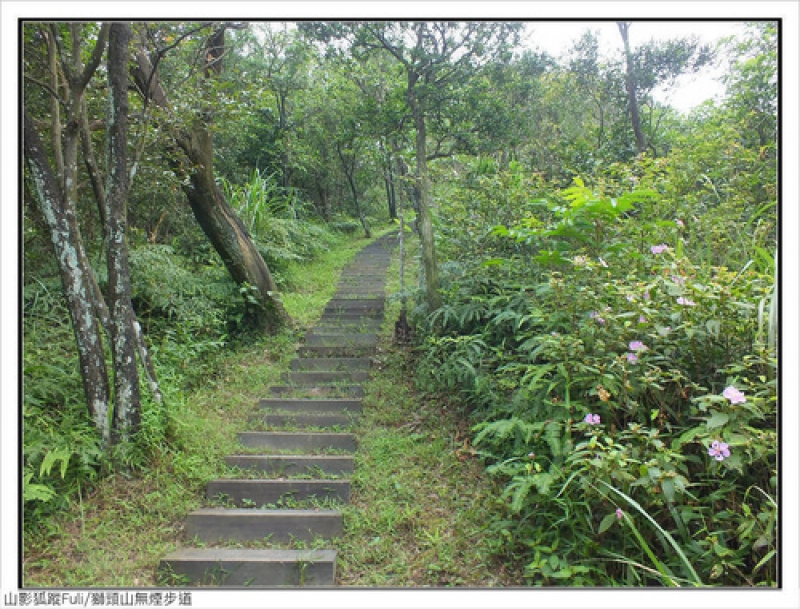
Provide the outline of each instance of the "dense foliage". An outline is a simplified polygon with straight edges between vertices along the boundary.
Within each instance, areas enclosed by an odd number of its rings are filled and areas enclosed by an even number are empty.
[[[461,181],[446,188],[439,214],[443,252],[444,305],[434,312],[418,311],[419,348],[418,385],[430,391],[451,393],[473,423],[475,448],[504,487],[508,519],[490,524],[490,532],[507,540],[509,555],[524,561],[530,582],[540,585],[775,585],[777,574],[777,422],[775,282],[776,225],[774,140],[748,141],[752,132],[733,119],[742,115],[743,94],[720,108],[705,106],[675,128],[673,150],[666,156],[609,164],[561,189],[516,162],[503,169],[490,159],[467,162],[460,169]],[[760,56],[738,64],[745,71],[761,65],[763,82],[769,80],[768,60]]]

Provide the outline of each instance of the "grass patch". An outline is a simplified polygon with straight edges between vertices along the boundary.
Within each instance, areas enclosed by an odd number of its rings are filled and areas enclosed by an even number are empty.
[[[485,476],[483,466],[473,458],[465,441],[466,432],[449,412],[415,394],[408,379],[407,354],[387,349],[381,357],[380,374],[367,385],[363,414],[356,431],[359,441],[350,505],[344,507],[344,534],[339,545],[338,583],[345,586],[388,587],[433,586],[507,586],[523,584],[499,559],[500,549],[484,529],[490,512],[497,510],[497,490]]]

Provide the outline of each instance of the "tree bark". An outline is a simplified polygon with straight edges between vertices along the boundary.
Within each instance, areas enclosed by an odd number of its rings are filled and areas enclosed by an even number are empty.
[[[24,112],[24,155],[35,187],[36,197],[51,233],[51,239],[58,262],[66,302],[70,315],[76,340],[84,390],[90,415],[100,433],[104,446],[110,446],[111,430],[109,422],[110,392],[104,356],[100,326],[95,316],[94,291],[92,284],[92,275],[80,235],[75,208],[61,190],[49,164],[44,146],[34,126],[32,118]]]
[[[129,181],[127,162],[128,88],[127,66],[131,36],[130,24],[117,22],[111,25],[109,36],[108,63],[109,95],[107,141],[107,183],[105,197],[105,240],[108,275],[108,301],[110,313],[111,348],[114,367],[115,406],[114,411],[113,438],[115,442],[128,442],[139,429],[141,418],[141,401],[137,363],[137,334],[135,330],[127,249],[125,238]]]
[[[636,92],[636,86],[634,70],[633,58],[630,47],[628,31],[630,23],[624,22],[618,22],[617,24],[623,41],[626,63],[626,86],[630,116],[636,142],[637,151],[641,154],[647,150],[647,143],[642,128]]]

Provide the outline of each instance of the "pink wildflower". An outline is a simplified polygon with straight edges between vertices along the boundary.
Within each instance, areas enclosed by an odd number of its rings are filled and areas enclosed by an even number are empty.
[[[731,456],[731,454],[728,445],[724,442],[715,441],[712,442],[711,446],[708,450],[709,456],[713,456],[717,461],[721,461]]]
[[[651,252],[655,255],[661,254],[668,250],[669,249],[667,245],[665,244],[659,244],[661,245],[653,246],[651,248]]]
[[[591,425],[599,424],[600,422],[600,416],[597,414],[591,414],[591,413],[586,415],[584,422],[585,422]]]
[[[731,404],[736,404],[745,403],[746,399],[745,395],[739,390],[733,386],[729,386],[724,390],[722,394],[726,399],[730,400]]]

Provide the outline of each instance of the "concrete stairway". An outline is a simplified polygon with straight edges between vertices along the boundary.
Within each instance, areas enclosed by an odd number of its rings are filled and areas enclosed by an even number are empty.
[[[331,543],[342,533],[342,515],[336,506],[348,502],[357,438],[349,431],[361,412],[362,382],[367,379],[383,316],[385,278],[396,236],[388,234],[360,251],[342,273],[334,298],[328,303],[318,324],[308,333],[281,385],[270,387],[271,395],[260,400],[253,421],[256,430],[239,434],[238,440],[246,452],[226,457],[226,464],[243,475],[237,478],[213,480],[207,485],[207,496],[212,502],[222,499],[227,507],[206,507],[187,515],[186,538],[206,546],[179,548],[162,559],[159,565],[160,578],[168,584],[225,587],[335,586],[336,549],[305,549]],[[258,549],[224,547],[228,542],[259,543]]]

